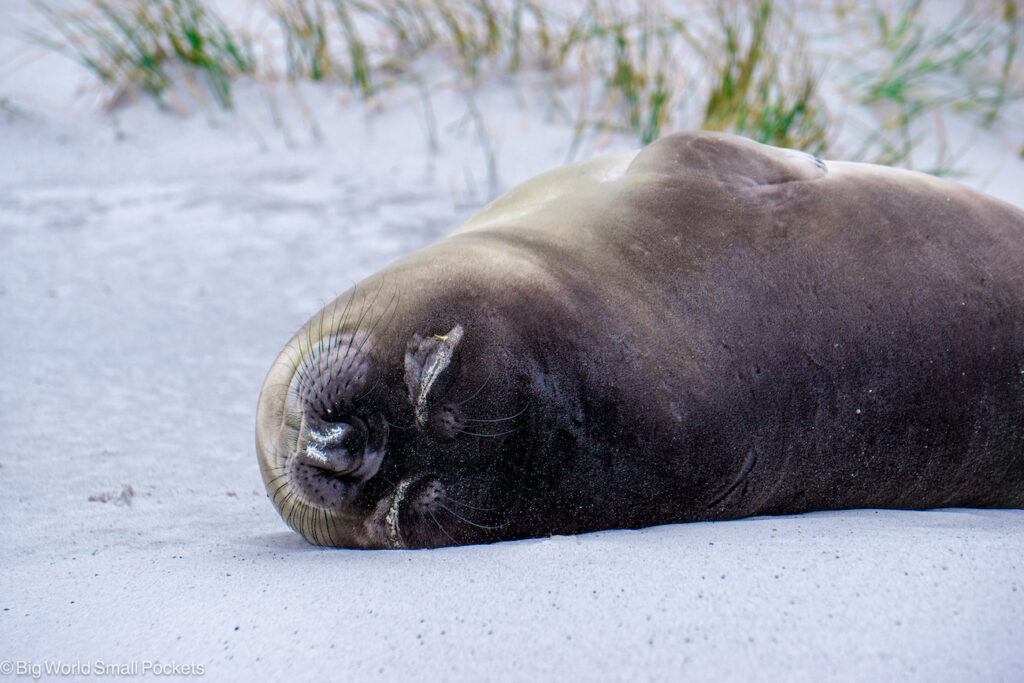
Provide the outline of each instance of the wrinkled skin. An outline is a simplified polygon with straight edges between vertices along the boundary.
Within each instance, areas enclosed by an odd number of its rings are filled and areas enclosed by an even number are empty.
[[[257,451],[268,493],[286,522],[314,544],[371,548],[433,547],[678,522],[845,508],[1024,507],[1024,212],[967,188],[927,176],[868,165],[828,162],[716,133],[670,135],[640,151],[570,166],[536,178],[495,201],[448,238],[399,261],[347,291],[310,320],[287,345],[267,376],[257,412]]]

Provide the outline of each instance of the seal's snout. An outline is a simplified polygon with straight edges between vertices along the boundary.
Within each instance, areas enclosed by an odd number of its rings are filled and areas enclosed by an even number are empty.
[[[356,419],[349,423],[343,423],[328,425],[321,429],[315,429],[310,431],[307,447],[298,457],[300,462],[341,475],[350,474],[356,470],[367,442],[365,424],[360,420]]]
[[[364,420],[357,416],[349,414],[343,421],[310,425],[306,431],[305,447],[300,447],[296,455],[297,462],[315,468],[325,474],[358,484],[372,478],[379,470],[383,460],[387,443],[387,423],[383,416],[376,415]]]

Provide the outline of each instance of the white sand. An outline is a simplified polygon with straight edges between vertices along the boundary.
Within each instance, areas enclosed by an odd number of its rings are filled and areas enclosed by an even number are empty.
[[[199,667],[213,680],[564,680],[1024,680],[1024,511],[859,511],[664,527],[433,551],[362,552],[313,548],[285,527],[264,494],[253,447],[254,404],[265,373],[280,347],[305,319],[351,283],[455,228],[487,197],[485,155],[457,97],[439,95],[433,103],[441,134],[439,154],[430,154],[418,102],[395,99],[375,115],[333,93],[303,87],[301,98],[315,113],[324,139],[312,141],[295,104],[301,97],[282,92],[291,143],[267,121],[258,87],[241,88],[239,117],[200,113],[184,118],[161,113],[145,102],[106,116],[87,76],[69,61],[26,50],[9,35],[0,39],[0,97],[21,115],[0,111],[0,611],[0,675],[8,663],[24,667],[121,665],[142,671],[146,662]],[[570,129],[543,121],[539,105],[524,113],[511,91],[495,90],[481,101],[504,188],[564,161]],[[965,165],[989,171],[964,179],[1021,205],[1024,179],[1020,132],[1003,126],[981,136]]]

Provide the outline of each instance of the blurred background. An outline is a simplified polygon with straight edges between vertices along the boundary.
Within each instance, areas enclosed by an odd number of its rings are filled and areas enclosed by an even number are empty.
[[[221,121],[271,122],[259,133],[299,145],[323,139],[335,108],[346,105],[370,113],[408,109],[430,151],[438,151],[449,127],[464,129],[484,161],[474,172],[475,191],[489,197],[506,185],[503,165],[516,154],[503,119],[520,117],[555,127],[565,162],[617,138],[627,144],[644,145],[667,131],[699,128],[735,132],[769,144],[801,149],[825,157],[890,164],[942,175],[985,173],[970,152],[991,131],[1007,153],[1024,154],[1024,54],[1024,12],[1018,0],[945,1],[739,0],[720,2],[467,0],[27,0],[3,22],[9,45],[0,63],[4,80],[28,78],[38,87],[30,65],[53,52],[75,62],[94,79],[78,93],[114,117],[142,99],[170,116],[206,115]],[[52,93],[8,83],[0,91],[0,106],[9,119],[52,105]]]

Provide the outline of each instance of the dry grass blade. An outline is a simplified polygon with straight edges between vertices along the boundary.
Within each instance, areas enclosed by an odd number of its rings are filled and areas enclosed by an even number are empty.
[[[732,16],[727,9],[720,7],[718,13],[720,35],[724,36],[724,51],[709,54],[708,58],[717,76],[707,103],[703,128],[711,130],[726,130],[745,135],[761,142],[805,150],[816,154],[824,152],[828,145],[828,117],[817,93],[817,76],[805,59],[799,36],[776,12],[770,1],[747,2],[745,16]],[[777,36],[788,35],[795,49],[783,51]]]
[[[891,12],[876,8],[871,14],[873,38],[884,52],[882,66],[859,70],[854,79],[854,89],[863,103],[873,107],[881,116],[881,124],[867,136],[862,153],[881,163],[911,165],[912,152],[922,136],[933,134],[934,122],[949,114],[972,116],[988,127],[998,120],[1009,105],[1024,98],[1024,77],[1020,72],[1018,48],[1024,31],[1017,0],[999,0],[962,6],[947,22],[937,23],[929,18],[922,0],[914,0]],[[937,166],[926,170],[941,174],[952,171],[944,149]]]
[[[218,104],[229,108],[233,79],[253,72],[274,79],[273,63],[284,63],[289,79],[336,83],[369,98],[394,87],[413,87],[428,99],[433,88],[457,88],[473,103],[472,94],[490,81],[541,83],[548,111],[571,121],[578,140],[585,135],[627,131],[645,144],[672,129],[698,127],[739,133],[762,142],[826,154],[839,128],[824,108],[820,82],[852,81],[848,92],[882,117],[863,134],[864,148],[852,156],[907,166],[918,140],[930,130],[923,122],[951,113],[974,115],[982,125],[994,125],[1024,94],[1020,55],[1024,29],[1019,0],[984,0],[965,7],[942,27],[924,19],[924,0],[909,0],[893,10],[836,0],[832,7],[842,33],[861,27],[866,39],[862,57],[844,73],[811,51],[813,23],[786,12],[778,0],[742,0],[684,7],[677,14],[650,0],[624,5],[614,0],[587,0],[570,11],[541,0],[257,0],[281,32],[283,54],[266,54],[258,67],[246,42],[209,8],[209,0],[89,0],[87,13],[58,12],[37,0],[59,37],[37,36],[38,40],[75,58],[118,92],[141,90],[159,99],[182,78],[202,78]],[[564,105],[568,97],[580,102],[574,109]],[[944,171],[950,162],[942,159],[935,170]]]
[[[201,76],[217,104],[225,108],[231,108],[231,82],[238,75],[253,73],[255,66],[248,44],[229,29],[225,22],[200,0],[95,0],[86,11],[72,13],[58,12],[41,0],[35,0],[36,5],[62,37],[57,40],[36,36],[43,42],[78,61],[121,93],[139,90],[158,98],[173,85],[173,67],[185,67],[190,77]]]

